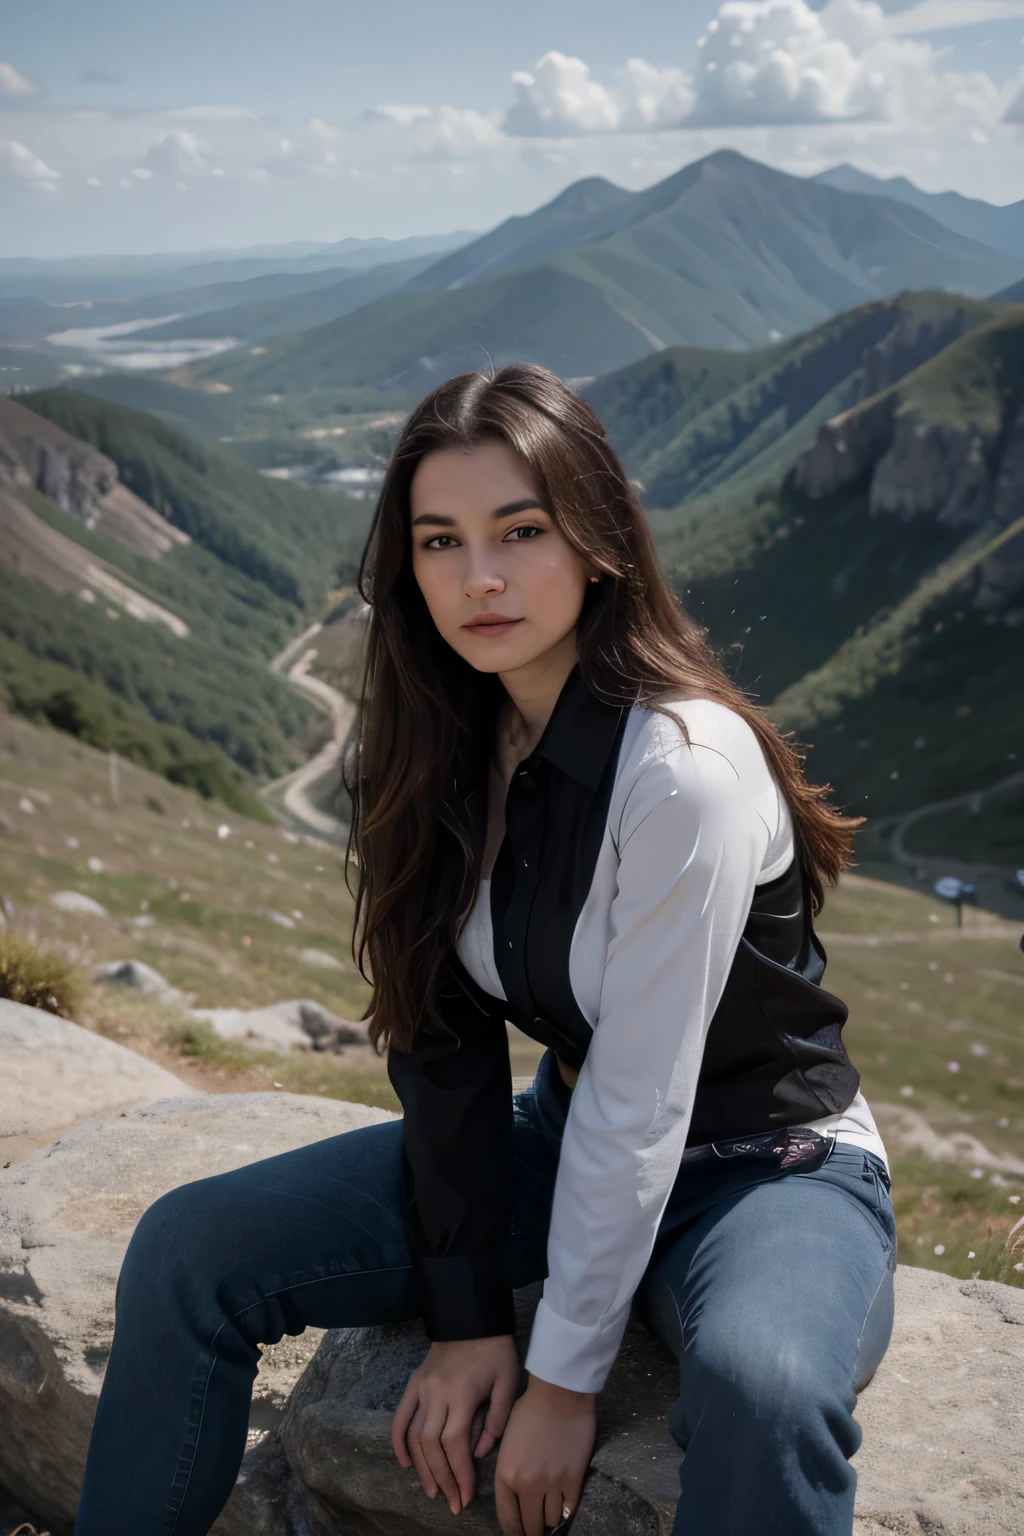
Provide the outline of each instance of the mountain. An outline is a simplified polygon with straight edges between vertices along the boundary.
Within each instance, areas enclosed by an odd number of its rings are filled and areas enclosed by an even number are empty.
[[[819,174],[813,180],[841,191],[870,196],[887,196],[916,207],[949,229],[970,239],[1017,257],[1024,257],[1024,200],[1003,207],[953,192],[934,194],[926,192],[904,177],[879,178],[848,164],[840,164]]]
[[[283,291],[283,285],[255,302],[223,303],[230,290],[257,286],[267,288],[271,278],[254,279],[247,283],[216,285],[222,303],[200,316],[193,313],[172,322],[142,329],[137,333],[140,341],[231,336],[250,343],[287,333],[316,328],[397,290],[434,262],[432,257],[424,256],[412,260],[387,262],[359,273],[332,274],[329,282],[322,273],[299,278],[277,273],[276,277],[296,286],[290,294]],[[210,292],[200,288],[197,293]]]
[[[1024,280],[1023,280],[994,295],[994,301],[1008,303],[1024,303]]]
[[[1020,276],[1022,262],[959,236],[903,202],[848,193],[769,169],[732,151],[721,151],[636,194],[597,180],[580,183],[528,218],[512,220],[412,279],[404,289],[315,331],[273,340],[260,357],[228,352],[195,368],[195,377],[264,392],[376,385],[413,392],[464,368],[530,357],[571,378],[606,372],[672,345],[724,348],[759,346],[803,331],[842,310],[910,288],[938,287],[980,295]]]
[[[963,334],[998,317],[999,305],[934,292],[906,294],[849,311],[794,339],[742,353],[673,348],[588,384],[583,392],[604,423],[630,474],[643,485],[646,507],[669,539],[674,509],[697,503],[719,507],[716,517],[728,516],[726,504],[739,500],[741,489],[783,477],[796,455],[810,445],[821,423],[883,390],[944,350]]]
[[[69,391],[53,390],[11,400],[0,396],[0,694],[18,711],[62,728],[232,804],[254,807],[253,781],[281,773],[299,754],[309,712],[268,669],[270,659],[320,606],[340,561],[354,561],[366,531],[367,509],[345,497],[266,479],[207,445],[139,412]]]
[[[644,494],[660,552],[689,611],[699,618],[739,681],[768,704],[772,717],[811,747],[810,773],[834,785],[840,802],[878,816],[986,788],[1024,764],[1024,379],[1024,313],[927,293],[865,308],[831,322],[792,346],[738,357],[677,351],[594,383],[587,390],[633,473],[649,475]],[[971,828],[973,854],[1017,867],[1024,826],[1024,794],[1001,796],[1000,814]]]
[[[414,236],[396,240],[348,238],[330,243],[309,242],[192,253],[38,259],[34,258],[0,258],[0,297],[38,297],[52,303],[131,299],[222,282],[241,281],[282,272],[309,273],[334,269],[364,269],[390,261],[442,255],[475,237],[471,230],[433,236]]]

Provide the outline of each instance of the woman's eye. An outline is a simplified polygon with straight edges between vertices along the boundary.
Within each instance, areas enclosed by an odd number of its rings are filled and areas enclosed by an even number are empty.
[[[514,541],[521,541],[532,537],[544,531],[537,525],[521,525],[509,532],[505,537]]]
[[[448,544],[454,542],[449,535],[438,535],[426,541],[423,546],[426,549],[438,549],[448,547]]]

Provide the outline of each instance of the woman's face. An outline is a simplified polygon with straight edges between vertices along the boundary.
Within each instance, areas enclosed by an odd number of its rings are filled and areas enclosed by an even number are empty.
[[[573,638],[591,566],[577,553],[540,502],[528,463],[504,442],[488,441],[472,448],[437,449],[423,457],[413,476],[410,494],[413,571],[437,630],[457,653],[479,671],[507,673],[528,665]]]

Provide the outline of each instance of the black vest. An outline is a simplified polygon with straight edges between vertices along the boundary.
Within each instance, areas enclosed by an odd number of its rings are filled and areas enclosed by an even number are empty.
[[[506,799],[506,834],[492,874],[491,899],[495,962],[508,1002],[493,998],[476,984],[453,952],[449,955],[453,982],[481,1011],[507,1019],[576,1069],[582,1065],[593,1033],[573,994],[568,969],[573,930],[588,895],[603,836],[628,709],[600,702],[583,682],[577,667],[568,680],[535,752],[514,774]],[[849,1009],[820,985],[827,957],[812,927],[810,889],[799,854],[781,876],[756,888],[750,914],[707,1037],[687,1141],[687,1146],[813,1121],[847,1109],[861,1083],[840,1036]]]

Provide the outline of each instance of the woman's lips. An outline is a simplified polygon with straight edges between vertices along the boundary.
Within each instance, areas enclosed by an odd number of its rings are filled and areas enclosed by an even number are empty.
[[[506,618],[502,616],[487,617],[486,619],[478,619],[461,626],[471,634],[494,637],[505,634],[523,620],[519,618]]]

